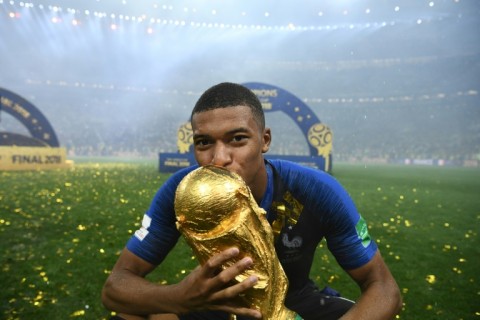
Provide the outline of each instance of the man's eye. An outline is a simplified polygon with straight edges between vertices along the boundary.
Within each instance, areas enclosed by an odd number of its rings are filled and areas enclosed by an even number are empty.
[[[207,140],[197,140],[196,142],[195,140],[195,145],[201,146],[205,146],[209,144],[209,141]]]
[[[244,136],[242,135],[240,136],[234,136],[232,140],[235,142],[240,142],[248,138],[246,137],[248,136]]]

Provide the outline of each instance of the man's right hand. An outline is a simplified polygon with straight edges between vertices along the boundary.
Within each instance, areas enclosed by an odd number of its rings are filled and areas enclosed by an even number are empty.
[[[104,286],[102,293],[102,300],[107,309],[121,313],[134,315],[171,314],[182,314],[190,312],[205,310],[219,310],[234,314],[256,318],[261,318],[260,311],[246,308],[236,303],[234,298],[254,286],[258,280],[254,275],[238,283],[234,282],[235,277],[251,267],[253,263],[251,258],[245,257],[223,271],[221,267],[225,262],[239,256],[239,248],[230,248],[215,255],[202,266],[195,269],[178,284],[168,285],[159,285],[148,280],[144,277],[157,267],[151,264],[135,255],[125,248],[122,252]]]
[[[185,278],[179,283],[172,288],[172,293],[176,295],[176,299],[180,304],[178,307],[181,314],[194,311],[207,310],[220,310],[229,313],[261,319],[261,314],[259,310],[249,309],[234,302],[234,298],[254,286],[259,279],[255,276],[251,276],[238,283],[231,284],[235,277],[251,267],[254,263],[250,257],[245,257],[226,269],[222,270],[221,267],[225,262],[238,256],[239,252],[239,248],[229,248],[213,256],[202,266],[197,267]]]

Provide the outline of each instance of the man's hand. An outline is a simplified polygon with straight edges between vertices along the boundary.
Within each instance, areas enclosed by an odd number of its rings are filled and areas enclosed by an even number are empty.
[[[223,271],[220,267],[231,259],[239,256],[239,248],[230,248],[210,258],[202,267],[198,267],[178,284],[164,285],[153,283],[143,278],[153,270],[155,266],[136,256],[127,249],[123,250],[104,286],[102,294],[102,300],[107,309],[126,314],[139,315],[162,314],[181,314],[203,310],[219,310],[234,314],[260,319],[262,316],[259,310],[250,309],[235,303],[236,297],[254,286],[258,280],[254,275],[238,283],[234,280],[236,276],[242,273],[253,265],[252,258],[245,257]]]
[[[239,255],[239,248],[230,248],[215,255],[211,258],[202,266],[195,269],[182,281],[171,289],[176,296],[176,300],[184,302],[179,305],[180,313],[184,313],[201,310],[219,310],[234,314],[261,319],[261,313],[257,310],[249,309],[235,303],[233,299],[240,294],[253,287],[258,281],[258,277],[252,276],[239,283],[232,284],[232,280],[238,275],[252,266],[253,262],[251,258],[245,257],[223,271],[221,267],[225,262]]]

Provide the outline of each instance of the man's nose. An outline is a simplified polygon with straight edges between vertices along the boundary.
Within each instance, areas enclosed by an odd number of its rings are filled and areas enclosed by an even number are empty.
[[[213,165],[224,167],[231,163],[231,156],[230,151],[228,147],[222,144],[217,144],[213,155],[212,162]]]

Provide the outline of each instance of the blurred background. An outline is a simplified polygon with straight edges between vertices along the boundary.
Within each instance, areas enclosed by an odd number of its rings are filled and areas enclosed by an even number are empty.
[[[169,0],[161,1],[131,0],[44,0],[28,2],[0,0],[0,87],[12,91],[33,103],[49,120],[70,157],[102,156],[156,158],[159,152],[176,152],[176,131],[188,119],[193,105],[204,90],[219,82],[262,82],[281,87],[303,100],[334,132],[333,161],[358,162],[395,162],[440,163],[473,166],[480,166],[480,2],[476,0],[363,0],[287,1]],[[297,126],[284,114],[268,113],[267,122],[274,132],[271,154],[309,155],[307,143]],[[28,130],[12,116],[0,112],[0,130],[28,135]]]

